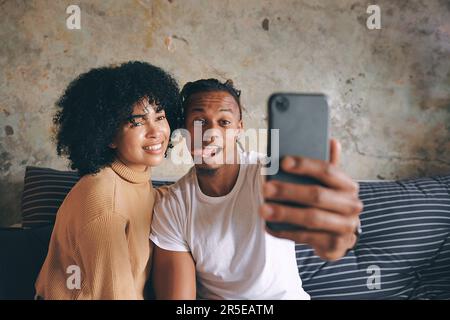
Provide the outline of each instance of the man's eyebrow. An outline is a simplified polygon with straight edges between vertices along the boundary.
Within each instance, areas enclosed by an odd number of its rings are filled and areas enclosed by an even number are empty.
[[[191,112],[203,112],[204,110],[204,108],[202,107],[192,107],[191,110]]]
[[[204,110],[204,108],[202,107],[192,107],[191,110],[191,112],[203,112]],[[230,108],[222,108],[217,111],[222,112],[231,112],[232,114],[232,109]]]

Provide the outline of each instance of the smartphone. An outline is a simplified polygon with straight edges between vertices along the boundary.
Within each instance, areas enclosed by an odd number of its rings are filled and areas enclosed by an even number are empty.
[[[304,176],[293,175],[283,171],[279,165],[283,157],[290,155],[322,160],[329,161],[329,108],[326,95],[320,94],[282,93],[276,93],[271,95],[268,101],[269,132],[268,137],[268,154],[271,167],[273,161],[278,162],[279,171],[275,174],[267,175],[267,180],[277,180],[285,182],[303,184],[320,184],[317,180]],[[295,230],[304,229],[301,227],[283,223],[279,223],[267,222],[268,227],[274,231],[287,230]],[[301,205],[283,202],[286,205],[298,207],[302,207]],[[274,139],[275,135],[273,129],[278,129],[278,139]]]

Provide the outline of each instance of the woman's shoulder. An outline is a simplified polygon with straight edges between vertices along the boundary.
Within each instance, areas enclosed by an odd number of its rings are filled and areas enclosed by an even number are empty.
[[[78,182],[74,187],[74,189],[78,189],[78,191],[83,192],[89,193],[104,192],[113,189],[115,180],[116,179],[116,175],[110,167],[106,167],[102,169],[97,173],[93,174],[89,174],[82,176]]]
[[[77,234],[88,225],[95,221],[102,220],[109,221],[114,214],[114,199],[116,179],[113,171],[109,168],[104,168],[99,173],[83,176],[75,185],[67,195],[57,213],[55,229],[60,230],[65,234]]]
[[[112,169],[107,166],[95,174],[91,174],[83,176],[72,189],[65,200],[67,204],[78,208],[82,212],[91,214],[95,212],[99,213],[102,212],[107,212],[112,209],[115,191],[116,175]]]

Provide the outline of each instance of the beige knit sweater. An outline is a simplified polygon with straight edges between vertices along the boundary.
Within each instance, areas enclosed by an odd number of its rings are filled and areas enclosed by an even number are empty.
[[[149,276],[152,246],[149,240],[150,228],[154,203],[154,190],[150,182],[149,169],[145,172],[135,172],[120,162],[116,161],[109,167],[103,169],[97,174],[83,176],[66,197],[58,212],[46,259],[36,282],[36,295],[44,299],[143,299],[144,287]]]

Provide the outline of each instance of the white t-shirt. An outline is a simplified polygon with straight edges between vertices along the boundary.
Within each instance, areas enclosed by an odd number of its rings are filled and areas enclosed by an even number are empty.
[[[303,290],[296,263],[294,242],[273,237],[264,231],[264,220],[258,215],[258,209],[263,201],[261,188],[262,178],[260,174],[261,164],[248,164],[257,153],[242,153],[239,173],[236,184],[227,195],[219,197],[209,197],[200,190],[194,167],[176,183],[163,191],[155,205],[150,239],[159,247],[165,250],[191,252],[196,268],[198,299],[309,299],[309,295]]]

